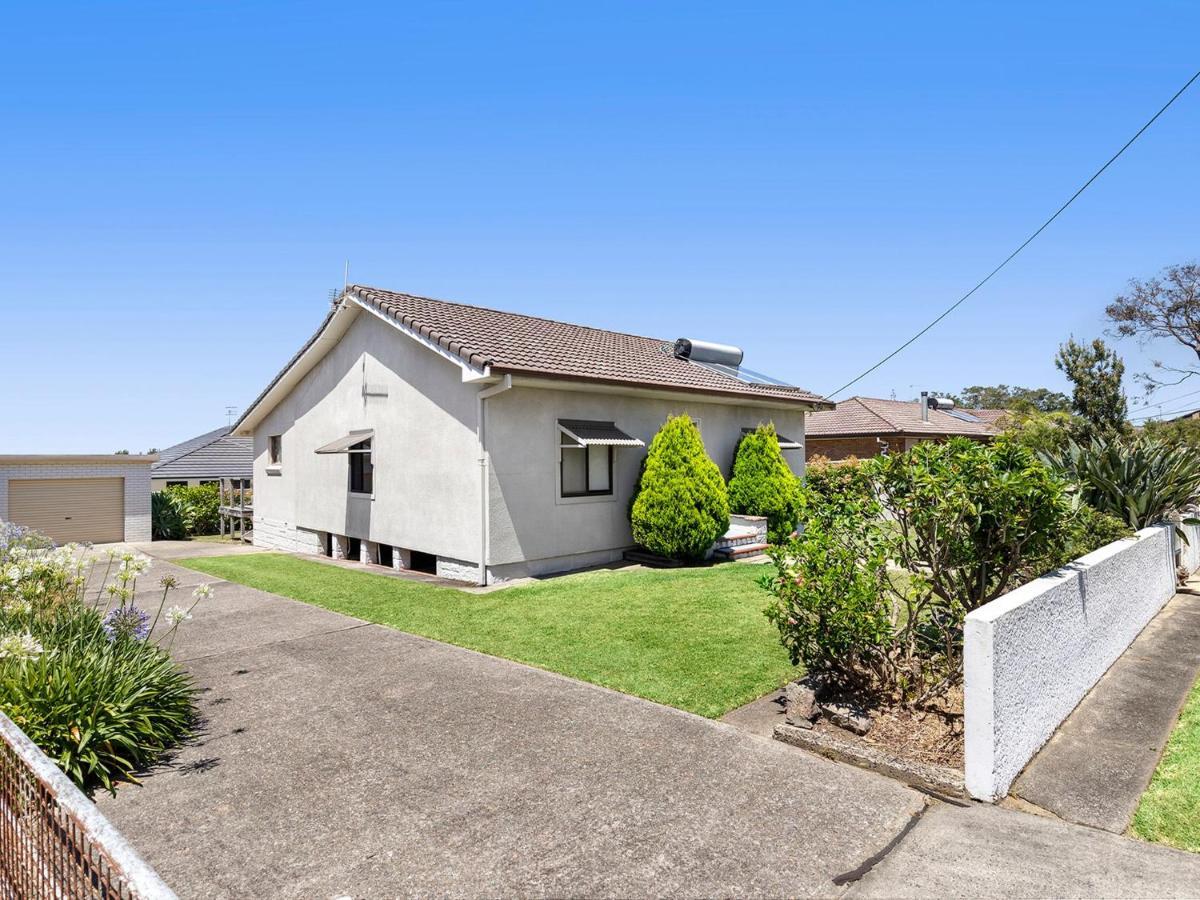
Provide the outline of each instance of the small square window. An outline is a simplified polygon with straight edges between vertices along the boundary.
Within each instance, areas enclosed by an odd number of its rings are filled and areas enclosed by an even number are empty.
[[[282,435],[269,435],[268,442],[268,461],[270,465],[280,465],[282,461]]]
[[[568,434],[560,432],[560,496],[564,498],[612,495],[612,445],[581,444]]]

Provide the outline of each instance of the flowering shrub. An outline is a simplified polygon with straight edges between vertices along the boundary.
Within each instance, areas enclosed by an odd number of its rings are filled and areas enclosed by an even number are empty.
[[[159,601],[154,616],[134,605],[138,578],[147,572],[151,561],[140,553],[112,553],[96,558],[86,546],[56,546],[39,534],[0,522],[0,708],[84,790],[113,789],[117,781],[129,780],[189,734],[193,721],[195,689],[189,676],[176,666],[166,649],[197,603],[209,594],[209,588],[196,589],[190,607],[163,608],[176,584],[171,575],[161,579],[152,595]]]

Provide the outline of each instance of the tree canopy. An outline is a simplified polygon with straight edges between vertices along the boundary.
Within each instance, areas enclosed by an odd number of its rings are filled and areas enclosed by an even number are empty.
[[[1196,357],[1197,365],[1189,367],[1170,366],[1156,359],[1153,363],[1156,370],[1170,373],[1166,378],[1143,372],[1137,376],[1149,393],[1161,386],[1177,384],[1200,373],[1200,264],[1192,263],[1168,266],[1156,275],[1144,280],[1131,279],[1126,293],[1117,296],[1106,308],[1106,314],[1117,336],[1137,338],[1143,343],[1160,340],[1172,341],[1185,348]]]
[[[1095,339],[1090,344],[1081,344],[1072,338],[1060,346],[1055,363],[1073,384],[1072,409],[1080,418],[1078,438],[1086,440],[1126,432],[1128,428],[1127,419],[1127,402],[1122,387],[1124,363],[1116,352],[1107,346],[1102,339]]]

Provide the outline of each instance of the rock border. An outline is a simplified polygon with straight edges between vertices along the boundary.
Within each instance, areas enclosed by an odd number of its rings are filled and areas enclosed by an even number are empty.
[[[881,773],[915,787],[938,793],[967,798],[963,772],[949,767],[923,763],[909,760],[867,743],[811,727],[807,728],[785,723],[775,725],[773,739],[813,752],[831,759]]]

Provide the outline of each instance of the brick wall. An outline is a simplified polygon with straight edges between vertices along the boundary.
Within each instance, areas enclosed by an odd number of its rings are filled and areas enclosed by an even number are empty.
[[[128,542],[151,541],[151,464],[109,463],[90,463],[85,464],[20,464],[0,466],[0,520],[6,520],[8,513],[8,481],[26,479],[83,478],[103,478],[120,477],[124,479],[124,540]]]
[[[823,456],[831,460],[842,460],[852,456],[862,459],[878,455],[883,450],[883,445],[877,442],[875,436],[859,437],[833,438],[816,437],[809,435],[806,439],[806,460],[810,460],[815,456]],[[880,437],[886,442],[890,452],[904,452],[903,439],[894,435]]]

